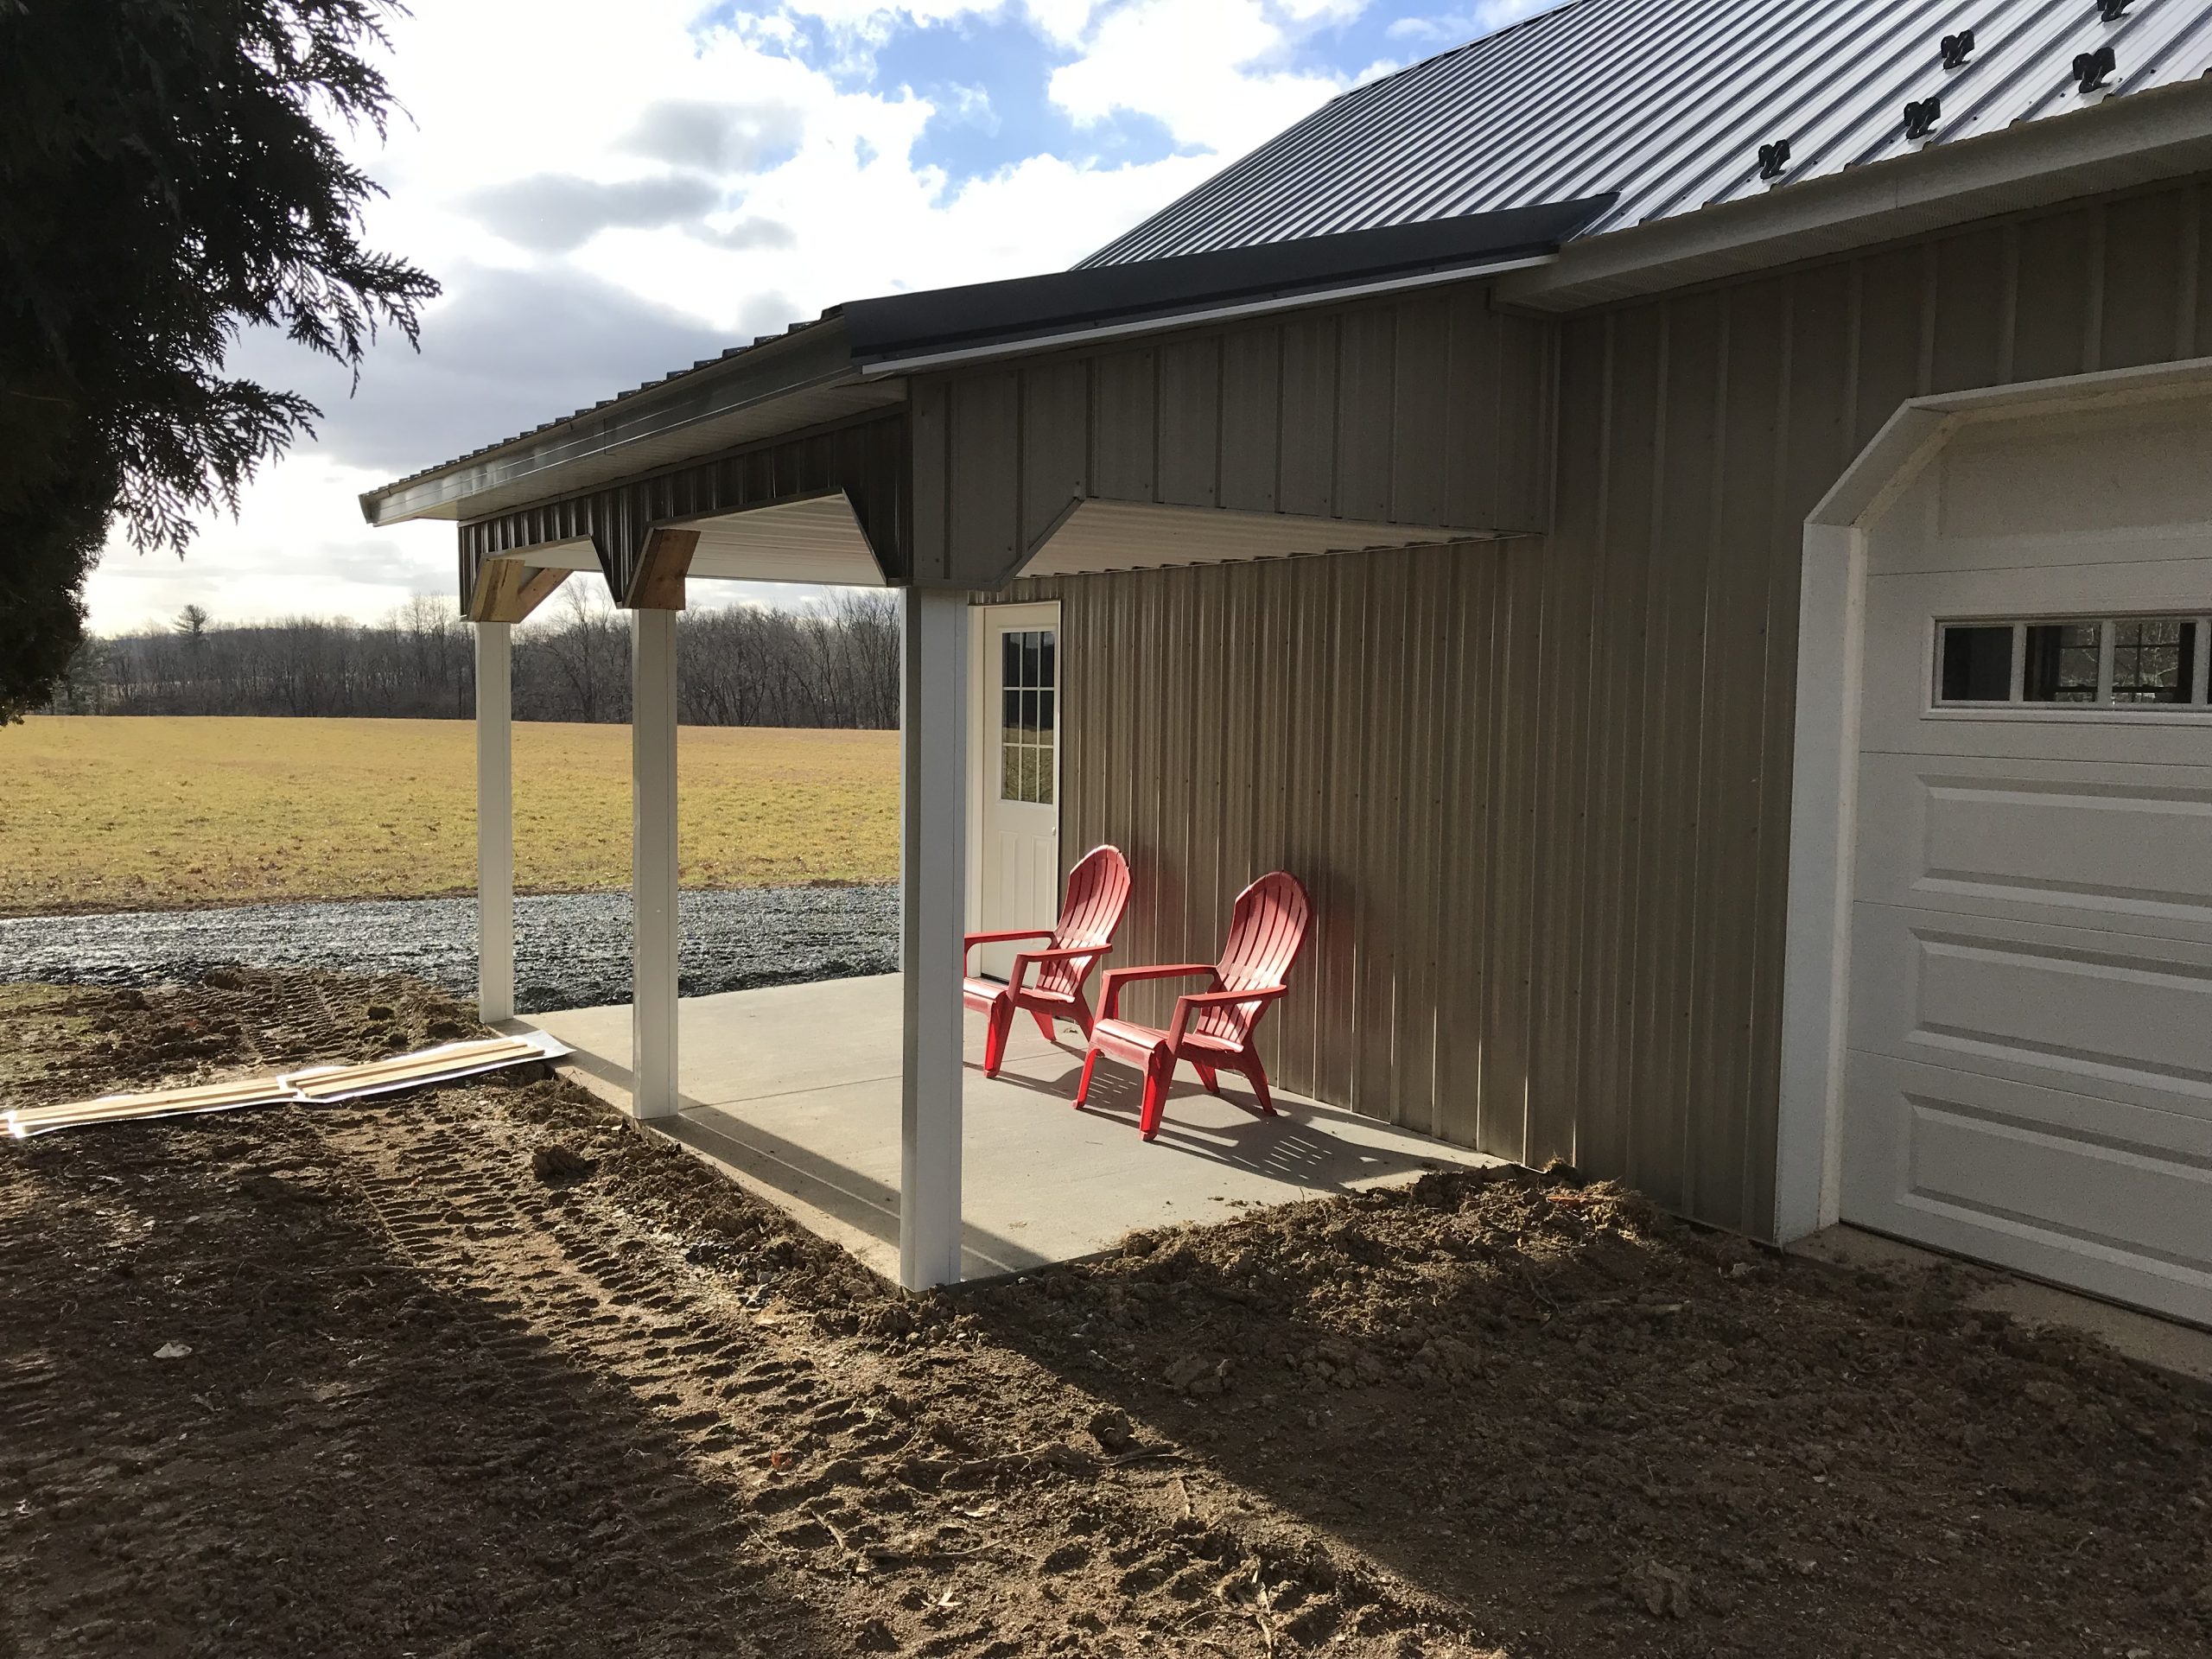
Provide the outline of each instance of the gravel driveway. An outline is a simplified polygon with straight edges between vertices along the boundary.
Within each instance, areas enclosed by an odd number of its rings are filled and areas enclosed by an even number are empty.
[[[274,904],[216,909],[0,919],[0,980],[137,987],[196,978],[215,966],[312,967],[353,974],[406,973],[468,996],[475,983],[475,905],[472,899]],[[797,887],[683,893],[680,898],[683,995],[896,971],[899,933],[898,889],[886,886],[849,888]],[[529,896],[517,900],[518,1009],[526,1014],[628,1001],[631,935],[628,895],[611,893]]]

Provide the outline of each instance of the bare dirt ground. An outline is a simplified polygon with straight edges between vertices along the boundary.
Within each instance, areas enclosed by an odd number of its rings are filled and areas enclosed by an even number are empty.
[[[1135,1238],[1116,1258],[910,1300],[556,1078],[515,1077],[365,1104],[114,1127],[0,1147],[0,1654],[169,1656],[1020,1656],[2075,1655],[2156,1659],[2212,1653],[2212,1392],[1961,1306],[1962,1275],[1851,1275],[1665,1221],[1631,1195],[1559,1176],[1431,1177],[1414,1188]],[[462,1011],[410,983],[237,973],[179,991],[0,990],[0,1095],[14,1103],[403,1046],[467,1028]]]

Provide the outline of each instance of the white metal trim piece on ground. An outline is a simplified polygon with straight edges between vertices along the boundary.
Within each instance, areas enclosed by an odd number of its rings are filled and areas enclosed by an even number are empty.
[[[304,1101],[318,1104],[336,1104],[459,1079],[521,1064],[556,1061],[570,1054],[569,1046],[541,1031],[531,1029],[493,1039],[466,1039],[383,1060],[345,1065],[326,1065],[284,1074],[278,1081]]]
[[[633,1113],[641,1122],[673,1116],[680,1108],[677,1079],[678,908],[677,884],[677,612],[663,608],[632,611],[632,904],[633,914],[632,1095]]]
[[[514,929],[512,733],[512,624],[480,620],[474,623],[478,894],[478,1017],[492,1025],[514,1015]]]
[[[544,1033],[531,1030],[512,1035],[466,1040],[368,1062],[318,1066],[277,1076],[182,1087],[12,1109],[0,1115],[0,1138],[28,1139],[67,1128],[123,1124],[280,1104],[333,1104],[453,1081],[524,1063],[556,1060],[572,1052],[567,1046]]]
[[[968,689],[969,601],[965,591],[909,588],[905,591],[901,629],[901,935],[902,997],[900,1281],[909,1290],[955,1282],[961,1278],[963,1043],[960,961],[966,913]]]
[[[1910,400],[1897,411],[1808,518],[1804,531],[1776,1179],[1776,1237],[1785,1243],[1834,1224],[1840,1217],[1845,1037],[1848,1000],[1853,850],[1856,840],[1861,661],[1868,531],[1963,426],[1977,421],[2200,395],[2212,385],[2212,357]]]

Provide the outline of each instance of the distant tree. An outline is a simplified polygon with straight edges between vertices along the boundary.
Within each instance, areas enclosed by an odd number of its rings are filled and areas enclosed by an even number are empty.
[[[438,285],[412,264],[362,246],[361,209],[377,190],[317,118],[383,132],[392,98],[384,75],[361,54],[382,45],[396,0],[0,0],[0,723],[47,700],[83,634],[82,585],[118,513],[139,549],[185,551],[198,517],[218,505],[233,511],[256,468],[312,429],[318,410],[300,395],[225,374],[225,355],[244,325],[275,327],[302,346],[358,369],[380,325],[416,340],[418,311]]]
[[[472,631],[449,605],[423,597],[404,603],[378,625],[307,615],[189,631],[183,617],[81,645],[46,708],[51,714],[372,716],[412,719],[468,717],[474,697]],[[793,610],[745,605],[689,611],[679,616],[680,717],[686,725],[893,728],[899,717],[897,600],[886,593],[839,594],[825,605]],[[544,607],[514,635],[513,709],[518,720],[618,722],[628,719],[628,637],[600,584],[575,580],[570,598]]]
[[[207,610],[196,603],[188,603],[171,624],[174,632],[197,641],[204,638],[211,619]]]

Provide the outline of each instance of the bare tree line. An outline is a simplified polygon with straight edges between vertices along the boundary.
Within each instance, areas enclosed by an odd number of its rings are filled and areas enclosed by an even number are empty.
[[[170,625],[85,642],[48,712],[71,714],[470,718],[474,709],[474,649],[469,625],[437,601],[420,596],[377,625],[308,617],[227,626],[191,605]],[[741,607],[683,613],[678,621],[679,718],[688,724],[892,729],[898,722],[899,602],[892,594],[842,591],[820,607],[799,611]],[[630,711],[630,636],[626,620],[582,581],[569,582],[549,607],[514,632],[512,698],[518,720],[625,722]]]

